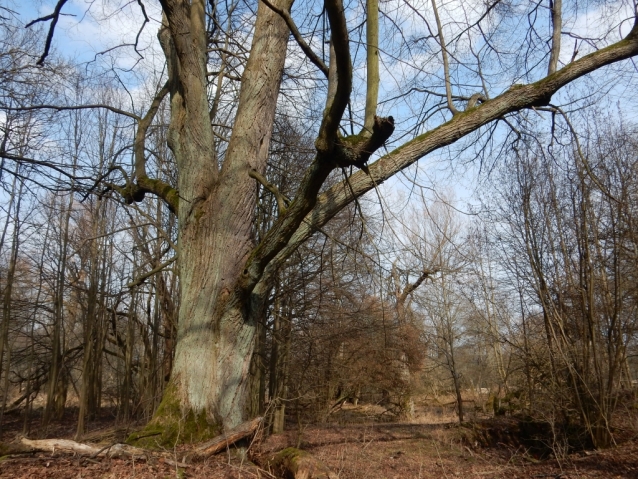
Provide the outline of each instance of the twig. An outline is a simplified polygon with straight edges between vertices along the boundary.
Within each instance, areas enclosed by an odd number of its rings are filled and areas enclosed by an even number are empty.
[[[56,25],[60,15],[61,10],[64,5],[68,0],[59,0],[54,9],[53,13],[49,15],[35,19],[27,24],[26,28],[30,27],[36,23],[51,20],[51,22],[47,36],[45,44],[45,48],[43,53],[39,60],[37,61],[36,65],[43,65],[44,61],[49,53]]]
[[[255,170],[254,169],[249,171],[249,176],[256,180],[275,196],[277,202],[279,213],[280,215],[284,213],[287,205],[290,203],[290,200],[280,192],[276,186],[269,182],[267,180],[265,177]]]
[[[262,0],[262,2],[272,10],[283,18],[290,30],[297,43],[302,50],[308,57],[310,61],[322,71],[327,78],[329,74],[329,70],[323,61],[319,58],[305,41],[301,35],[289,12],[283,9],[281,9],[275,6],[267,0]]]

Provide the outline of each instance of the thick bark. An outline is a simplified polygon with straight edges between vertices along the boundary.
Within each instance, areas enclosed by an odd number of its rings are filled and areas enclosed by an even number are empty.
[[[246,261],[253,247],[252,228],[256,191],[256,181],[248,175],[251,170],[264,173],[288,38],[288,28],[281,17],[264,5],[259,6],[250,57],[242,78],[242,87],[234,129],[221,170],[217,168],[208,113],[205,64],[205,45],[196,43],[197,27],[203,19],[203,2],[195,2],[191,10],[170,7],[167,2],[163,2],[171,38],[163,41],[164,49],[178,63],[170,66],[173,71],[171,95],[172,109],[170,144],[178,162],[180,199],[179,204],[180,283],[181,295],[177,343],[171,381],[176,388],[183,412],[192,411],[195,416],[205,413],[209,422],[231,428],[241,423],[245,417],[249,366],[254,344],[255,320],[263,311],[266,288],[256,289],[248,293],[236,283],[242,276]],[[277,8],[289,9],[290,1],[278,2]]]
[[[366,168],[367,159],[392,135],[394,120],[374,116],[378,53],[375,37],[375,0],[369,1],[369,84],[366,111],[366,133],[372,128],[372,134],[342,138],[337,132],[351,94],[353,77],[348,29],[342,0],[324,0],[324,10],[331,27],[331,63],[328,69],[299,34],[289,12],[293,0],[259,2],[249,59],[243,71],[240,96],[232,135],[223,159],[217,157],[208,102],[207,63],[206,0],[160,0],[164,15],[159,37],[167,59],[168,78],[143,117],[110,106],[92,105],[55,108],[59,110],[92,107],[106,108],[136,121],[138,129],[134,144],[135,172],[123,187],[108,185],[128,202],[141,201],[146,191],[158,195],[179,218],[179,257],[181,296],[176,348],[171,379],[161,411],[179,409],[172,419],[205,417],[212,424],[232,428],[243,421],[247,407],[248,373],[254,346],[255,326],[264,311],[268,289],[278,269],[296,248],[351,202],[430,153],[516,111],[547,105],[554,92],[593,70],[638,55],[638,27],[634,27],[626,39],[577,60],[558,70],[562,6],[559,0],[551,3],[553,34],[547,78],[528,85],[517,85],[478,106],[471,99],[465,112],[458,112],[452,102],[452,89],[446,44],[435,0],[431,2],[434,11],[444,67],[447,105],[454,118],[437,128],[410,141]],[[281,199],[279,217],[257,246],[253,244],[253,232],[256,179],[263,178],[290,28],[303,51],[329,79],[327,107],[316,140],[317,155],[290,205]],[[179,175],[177,189],[160,180],[147,177],[144,143],[151,123],[165,96],[170,94],[171,114],[168,143],[176,158]],[[86,333],[84,379],[87,384],[98,384],[99,372],[91,366],[101,353],[101,338],[98,327],[89,323]],[[323,183],[334,168],[354,165],[363,169],[319,195]],[[82,391],[79,433],[83,430],[84,413],[99,406],[99,391]],[[97,279],[92,270],[90,299],[97,299]],[[89,320],[96,314],[94,301],[90,303]],[[46,56],[53,32],[53,21],[45,52]],[[22,109],[52,108],[45,104]],[[0,363],[5,341],[0,341]]]

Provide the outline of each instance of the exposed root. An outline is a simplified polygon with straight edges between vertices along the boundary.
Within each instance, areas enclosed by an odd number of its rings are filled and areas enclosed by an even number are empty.
[[[197,447],[188,457],[191,459],[201,458],[216,454],[223,451],[240,440],[253,436],[264,419],[261,416],[243,423],[236,428],[213,439]]]

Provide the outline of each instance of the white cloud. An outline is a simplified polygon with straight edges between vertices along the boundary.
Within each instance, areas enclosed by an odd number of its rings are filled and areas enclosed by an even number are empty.
[[[115,0],[100,2],[89,2],[85,0],[72,0],[64,5],[60,19],[56,27],[53,46],[63,55],[81,62],[88,62],[94,60],[99,52],[107,52],[102,56],[112,63],[115,68],[124,69],[132,67],[141,59],[131,46],[116,48],[124,44],[134,44],[139,31],[144,23],[144,17],[138,3],[122,0]],[[141,62],[152,69],[161,51],[156,37],[161,19],[161,8],[154,2],[143,2],[149,19],[139,37],[138,49],[145,58]],[[18,11],[24,23],[52,13],[56,2],[49,0],[42,2],[31,0],[22,2]],[[42,22],[43,27],[48,30],[49,22]],[[115,49],[112,55],[107,54],[110,49]]]

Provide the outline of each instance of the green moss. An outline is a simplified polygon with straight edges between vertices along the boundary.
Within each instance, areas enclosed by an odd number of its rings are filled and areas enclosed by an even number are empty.
[[[304,458],[311,456],[307,452],[294,447],[289,447],[280,451],[271,458],[268,462],[268,468],[275,473],[276,476],[287,477],[292,473],[294,475],[298,469],[301,462]]]
[[[177,444],[202,442],[217,436],[221,433],[221,427],[215,424],[211,424],[208,420],[206,411],[202,411],[196,414],[192,411],[183,413],[176,386],[171,383],[165,391],[162,401],[153,418],[143,430],[132,433],[126,440],[127,444],[149,449],[171,449]]]
[[[353,148],[357,146],[360,143],[366,140],[366,137],[360,133],[358,134],[352,135],[344,137],[340,137],[341,142],[346,146]]]
[[[11,450],[8,446],[3,443],[0,443],[0,456],[8,456],[10,453],[11,455]],[[0,460],[2,460],[1,457]]]
[[[279,452],[267,462],[267,466],[273,473],[277,477],[312,477],[318,479],[328,479],[335,476],[325,464],[307,452],[293,447],[289,447]]]
[[[174,208],[176,212],[179,206],[179,195],[178,190],[171,188],[169,192],[167,194],[167,200]]]
[[[179,202],[179,191],[163,181],[145,176],[139,178],[137,180],[140,187],[154,193],[164,199],[170,206],[174,212],[178,212]]]
[[[198,222],[203,217],[204,213],[205,213],[203,208],[201,206],[198,206],[194,214],[195,221]]]
[[[310,455],[306,451],[293,447],[289,447],[284,449],[276,454],[273,459],[274,462],[279,462],[285,460],[290,460]]]

